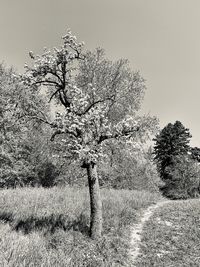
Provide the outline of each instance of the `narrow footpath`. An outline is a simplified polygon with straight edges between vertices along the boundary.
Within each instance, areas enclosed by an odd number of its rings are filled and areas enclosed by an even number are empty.
[[[175,200],[163,201],[151,206],[144,211],[139,222],[132,226],[131,237],[130,256],[132,263],[130,267],[200,267],[200,199],[191,199],[189,200]]]
[[[159,208],[165,204],[171,202],[166,200],[167,201],[161,201],[154,205],[152,205],[145,210],[142,215],[139,222],[131,227],[131,238],[130,253],[131,261],[133,265],[131,266],[135,266],[135,264],[136,260],[140,253],[140,249],[142,234],[143,228],[145,224],[150,218],[154,213],[155,210]]]

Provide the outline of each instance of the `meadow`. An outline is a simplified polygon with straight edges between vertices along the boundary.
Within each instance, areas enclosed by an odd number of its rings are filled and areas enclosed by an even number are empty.
[[[158,209],[146,224],[144,228],[141,249],[141,254],[135,267],[153,266],[156,267],[186,267],[190,266],[195,267],[200,267],[200,222],[200,199],[191,199],[189,200],[182,200],[172,201],[162,206],[162,208]]]
[[[61,266],[130,266],[129,250],[130,246],[130,228],[133,223],[137,222],[142,210],[152,204],[157,202],[161,197],[156,193],[152,193],[141,191],[102,189],[101,191],[103,203],[103,236],[98,242],[91,240],[88,235],[90,210],[89,209],[89,196],[87,188],[77,188],[73,187],[59,188],[55,187],[50,189],[38,188],[5,189],[0,191],[0,266],[26,267],[31,266]]]

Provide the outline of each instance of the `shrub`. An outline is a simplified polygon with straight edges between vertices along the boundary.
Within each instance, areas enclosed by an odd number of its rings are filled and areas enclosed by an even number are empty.
[[[59,173],[55,165],[51,162],[47,161],[47,162],[41,164],[38,169],[39,185],[43,186],[44,187],[51,187],[55,185],[55,183],[56,179],[59,174]]]
[[[200,190],[200,168],[199,163],[187,157],[180,157],[175,160],[173,165],[166,169],[169,179],[165,181],[165,185],[161,189],[165,196],[166,196],[173,199],[182,199],[193,198],[199,196]]]

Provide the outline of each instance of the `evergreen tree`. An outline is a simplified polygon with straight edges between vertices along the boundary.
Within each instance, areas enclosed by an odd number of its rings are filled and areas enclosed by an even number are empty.
[[[172,168],[176,161],[177,157],[187,155],[190,149],[189,143],[191,136],[190,132],[189,134],[189,129],[185,128],[181,122],[177,120],[174,124],[170,123],[165,127],[164,127],[154,140],[155,141],[154,152],[155,155],[154,160],[156,161],[158,169],[159,172],[162,180],[167,181],[165,180],[170,180],[170,174],[169,169]]]

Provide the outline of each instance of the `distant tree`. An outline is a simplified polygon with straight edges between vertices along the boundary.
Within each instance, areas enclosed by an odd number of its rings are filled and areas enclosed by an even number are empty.
[[[91,214],[90,225],[90,233],[92,238],[96,239],[100,237],[102,232],[102,208],[97,171],[97,165],[103,155],[102,150],[103,144],[112,140],[129,140],[137,138],[138,135],[142,136],[147,131],[154,131],[157,120],[155,118],[143,117],[136,117],[127,107],[128,112],[119,120],[115,122],[109,120],[109,112],[112,106],[117,104],[119,87],[117,91],[118,78],[123,86],[123,76],[125,77],[124,82],[124,88],[130,87],[130,91],[143,86],[143,80],[139,79],[136,83],[132,82],[134,75],[130,73],[125,76],[127,72],[123,64],[109,66],[110,69],[109,76],[105,79],[110,82],[101,87],[98,80],[94,83],[84,77],[90,75],[86,72],[82,77],[78,76],[77,62],[83,62],[87,59],[87,55],[82,54],[83,43],[77,43],[75,35],[74,37],[69,31],[63,38],[64,43],[59,49],[55,48],[53,51],[45,49],[44,53],[40,56],[35,56],[31,51],[31,58],[35,61],[32,67],[26,66],[26,73],[22,78],[25,83],[31,86],[47,86],[50,101],[54,98],[56,103],[63,107],[62,111],[57,113],[54,121],[50,121],[38,114],[39,119],[47,124],[54,130],[51,139],[53,141],[57,135],[63,134],[63,138],[59,139],[60,147],[64,152],[63,157],[73,156],[87,172],[90,197]],[[85,80],[85,86],[82,85]],[[130,100],[127,105],[131,102]]]
[[[32,92],[31,88],[28,88],[21,84],[17,74],[12,68],[5,67],[4,64],[0,64],[0,143],[0,187],[10,187],[23,186],[29,184],[33,184],[37,183],[37,174],[35,171],[35,167],[37,163],[37,155],[41,154],[44,142],[41,137],[42,135],[41,124],[39,120],[35,121],[30,120],[30,116],[35,118],[35,112],[37,108],[37,114],[42,111],[47,110],[43,101],[37,94]],[[37,135],[40,135],[39,140]]]
[[[19,86],[18,81],[12,68],[6,68],[3,63],[0,66],[0,125],[0,187],[7,186],[16,186],[16,184],[21,184],[22,182],[20,178],[23,171],[28,170],[26,160],[24,160],[20,157],[22,148],[22,141],[25,136],[26,127],[22,123],[20,126],[19,118],[21,117],[23,110],[23,104],[21,96],[22,96],[23,86]]]
[[[187,155],[190,149],[189,143],[191,136],[189,132],[189,129],[185,128],[180,121],[177,121],[173,124],[169,123],[166,127],[164,127],[154,140],[155,141],[154,152],[155,155],[154,160],[156,161],[158,170],[162,180],[166,182],[172,179],[171,175],[168,168],[172,168],[175,162],[177,157],[183,156]]]

